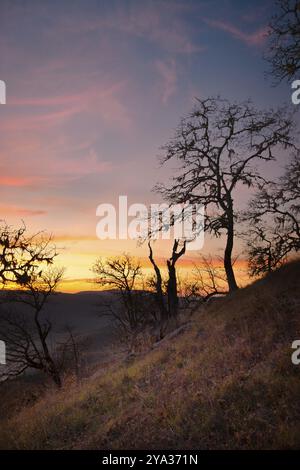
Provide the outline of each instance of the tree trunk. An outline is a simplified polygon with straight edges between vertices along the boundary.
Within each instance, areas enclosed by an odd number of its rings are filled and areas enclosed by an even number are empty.
[[[171,265],[173,264],[168,260],[167,262],[169,278],[168,281],[167,289],[168,297],[168,308],[169,316],[172,317],[176,317],[178,312],[178,302],[177,287],[177,283],[175,265]]]
[[[169,277],[167,286],[168,300],[168,312],[170,317],[176,317],[178,312],[178,304],[177,283],[176,270],[175,265],[178,259],[185,254],[186,246],[186,241],[184,241],[183,245],[180,251],[178,253],[177,251],[179,244],[179,240],[175,239],[174,241],[171,258],[167,261],[168,273]]]
[[[235,276],[232,265],[232,256],[234,236],[234,228],[233,217],[232,212],[229,217],[228,224],[227,235],[227,239],[224,256],[224,266],[227,278],[228,284],[229,292],[232,292],[238,289],[238,286],[236,282]]]
[[[164,296],[163,292],[162,283],[162,278],[161,273],[159,268],[155,262],[153,256],[152,248],[151,247],[150,242],[148,242],[149,252],[149,259],[152,264],[153,265],[156,276],[156,280],[155,287],[156,290],[155,295],[156,301],[159,308],[160,314],[160,320],[163,322],[167,317],[167,310],[165,306]]]
[[[60,375],[55,366],[54,365],[54,369],[52,369],[50,373],[53,380],[57,387],[60,388],[62,387],[62,384]]]
[[[49,350],[46,340],[46,339],[43,333],[41,325],[39,321],[39,319],[40,309],[38,309],[35,314],[35,321],[37,328],[40,340],[43,350],[45,361],[47,365],[45,366],[44,371],[46,374],[50,375],[53,380],[59,389],[62,385],[61,378],[54,361],[51,356]]]

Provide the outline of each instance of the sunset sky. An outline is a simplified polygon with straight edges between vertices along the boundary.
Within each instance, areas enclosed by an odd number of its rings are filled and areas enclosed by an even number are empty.
[[[61,252],[58,263],[67,267],[63,290],[88,290],[92,286],[85,280],[92,276],[90,270],[95,258],[128,251],[137,256],[146,257],[146,247],[137,247],[135,241],[101,241],[96,238],[96,207],[101,203],[117,203],[118,195],[128,195],[129,204],[159,202],[160,198],[151,191],[156,182],[166,180],[172,173],[172,167],[160,169],[157,158],[159,149],[171,136],[181,116],[190,110],[196,97],[202,98],[219,94],[231,100],[244,100],[251,97],[258,107],[276,106],[290,101],[290,86],[286,83],[273,88],[270,78],[265,77],[267,65],[263,58],[265,53],[267,25],[274,11],[274,0],[243,1],[239,0],[125,1],[66,1],[16,1],[2,0],[0,8],[0,79],[7,83],[7,105],[0,105],[0,218],[16,226],[24,219],[29,231],[45,230],[52,233]],[[207,238],[204,251],[218,255],[223,244],[221,240],[212,242]],[[160,259],[169,253],[166,243],[157,243],[155,250]],[[270,166],[270,173],[276,175],[285,162]],[[242,190],[239,196],[242,203],[245,196]],[[192,257],[191,253],[186,256],[186,264]]]

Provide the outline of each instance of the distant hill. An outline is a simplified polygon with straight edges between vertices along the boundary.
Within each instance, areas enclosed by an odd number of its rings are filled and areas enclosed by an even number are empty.
[[[49,344],[53,345],[58,341],[63,341],[66,335],[66,328],[70,328],[74,336],[85,343],[85,361],[95,363],[100,357],[105,348],[109,347],[113,339],[113,326],[110,318],[106,316],[102,316],[103,310],[103,302],[115,301],[117,293],[114,291],[82,292],[74,294],[64,293],[56,293],[50,298],[43,311],[42,317],[50,319],[53,326],[49,338]],[[1,310],[14,311],[28,313],[28,307],[12,302],[1,304]],[[0,291],[0,300],[9,294],[13,296],[13,292],[8,293],[4,291]]]
[[[66,325],[75,329],[80,333],[88,333],[93,330],[106,325],[109,323],[108,319],[99,315],[102,310],[101,303],[105,298],[105,301],[115,298],[117,292],[113,291],[99,291],[101,292],[90,291],[84,292],[74,293],[76,294],[63,293],[59,292],[50,297],[48,302],[45,306],[44,315],[51,319],[56,332],[62,331]],[[13,309],[26,312],[27,308],[21,304],[9,303],[1,306],[2,308]],[[0,298],[9,295],[10,292],[0,291]]]
[[[147,352],[110,365],[80,386],[67,387],[60,392],[49,392],[32,406],[28,406],[1,426],[0,441],[1,448],[35,449],[78,448],[90,449],[177,448],[197,449],[300,448],[300,367],[291,363],[291,341],[300,338],[300,262],[294,262],[281,268],[267,277],[227,297],[200,308],[189,321]]]

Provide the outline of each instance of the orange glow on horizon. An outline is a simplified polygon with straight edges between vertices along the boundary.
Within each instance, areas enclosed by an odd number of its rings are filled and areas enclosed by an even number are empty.
[[[95,276],[91,271],[89,278],[66,278],[62,280],[58,289],[60,292],[71,293],[75,293],[83,291],[93,291],[106,290],[101,288],[94,282]],[[183,280],[187,280],[191,277],[193,277],[193,269],[195,264],[201,265],[201,263],[197,263],[197,258],[194,259],[184,260],[177,262],[177,273]],[[240,260],[235,263],[235,272],[238,284],[241,286],[247,285],[251,280],[247,271],[247,260]],[[146,258],[140,258],[144,279],[154,275],[154,271],[148,259]],[[163,276],[166,275],[166,260],[161,259],[156,261],[161,271]],[[213,264],[216,268],[222,266],[219,260],[213,260]]]

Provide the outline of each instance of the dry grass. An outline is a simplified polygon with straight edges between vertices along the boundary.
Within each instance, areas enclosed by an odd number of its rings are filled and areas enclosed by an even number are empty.
[[[291,342],[300,337],[300,262],[295,262],[229,297],[217,301],[195,314],[188,329],[170,340],[162,342],[160,347],[138,357],[131,362],[114,364],[95,379],[91,379],[81,386],[70,385],[58,393],[50,392],[34,404],[25,408],[2,424],[0,434],[0,448],[34,449],[81,448],[195,448],[199,449],[230,448],[299,448],[300,444],[300,368],[291,364]]]

